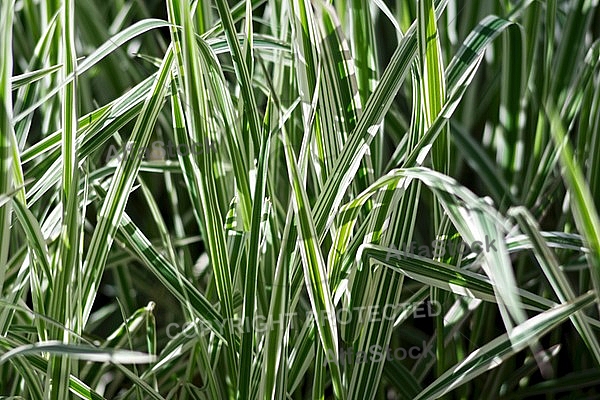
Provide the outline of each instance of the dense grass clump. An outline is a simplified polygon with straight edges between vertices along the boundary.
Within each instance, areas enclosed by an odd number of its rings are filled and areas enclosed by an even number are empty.
[[[445,399],[600,398],[600,216],[600,14],[597,1],[323,0],[0,0],[0,397],[19,399],[438,399]]]

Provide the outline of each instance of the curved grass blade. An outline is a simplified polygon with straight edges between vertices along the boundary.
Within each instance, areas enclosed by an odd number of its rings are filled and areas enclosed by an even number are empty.
[[[141,157],[136,155],[142,154],[147,145],[169,86],[169,79],[173,58],[173,52],[169,49],[163,60],[159,73],[147,98],[135,125],[131,140],[132,146],[132,152],[119,166],[116,172],[98,218],[98,224],[93,234],[83,269],[84,282],[82,295],[84,299],[83,322],[88,319],[108,254],[115,234],[124,211],[128,196],[137,174],[141,163]]]
[[[336,398],[345,399],[345,391],[343,387],[338,355],[338,343],[337,330],[335,322],[335,311],[326,277],[325,265],[320,251],[315,225],[310,212],[307,196],[301,180],[293,151],[284,131],[282,137],[290,182],[294,189],[293,203],[299,235],[304,276],[311,303],[311,308],[316,321],[317,328],[324,352],[329,355],[327,360],[331,373],[334,390]]]
[[[560,149],[559,154],[563,178],[571,199],[570,204],[577,227],[585,241],[585,245],[590,250],[586,255],[592,280],[596,293],[600,298],[600,218],[588,185],[580,168],[575,162],[571,146],[558,113],[551,104],[546,104],[546,111],[550,120],[550,129],[555,146]]]
[[[576,296],[567,277],[561,269],[557,258],[548,246],[539,232],[539,226],[529,212],[524,207],[518,207],[509,210],[509,215],[513,216],[518,222],[521,229],[531,240],[536,258],[560,302],[563,303],[574,300]],[[598,363],[600,363],[600,345],[594,333],[584,319],[585,315],[579,312],[574,314],[571,320]]]
[[[122,364],[133,364],[150,363],[154,361],[155,356],[139,352],[121,350],[101,349],[87,345],[78,345],[72,344],[66,345],[58,341],[48,341],[38,343],[20,346],[4,353],[0,358],[0,365],[14,357],[27,355],[31,354],[46,353],[66,356],[70,358],[95,362],[108,362]]]
[[[206,241],[208,254],[210,258],[216,286],[221,305],[221,313],[224,320],[224,336],[227,342],[227,354],[228,366],[234,376],[238,376],[239,366],[237,341],[233,328],[234,314],[232,282],[229,257],[227,253],[227,247],[222,227],[225,215],[221,215],[218,193],[219,185],[215,176],[213,152],[203,152],[202,154],[185,156],[178,154],[192,203],[195,217]],[[174,18],[183,21],[180,44],[179,37],[174,34],[174,47],[178,60],[180,86],[183,90],[182,98],[176,108],[180,121],[177,121],[176,138],[177,145],[184,144],[189,147],[191,137],[200,143],[206,143],[211,141],[210,107],[207,90],[210,70],[204,68],[208,65],[198,47],[192,22],[190,5],[174,2],[170,5]]]
[[[48,76],[61,69],[63,65],[59,64],[59,65],[52,66],[25,73],[18,75],[12,77],[11,81],[12,87],[12,91],[36,82]]]
[[[154,19],[148,19],[140,21],[120,32],[111,38],[82,61],[78,66],[76,73],[80,75],[84,73],[125,43],[142,34],[150,30],[168,26],[168,23],[162,20]],[[50,99],[67,85],[69,85],[76,77],[75,73],[71,72],[70,74],[64,77],[62,81],[46,94],[32,105],[15,116],[14,121],[17,122],[24,118]]]
[[[415,400],[436,399],[489,370],[497,367],[509,357],[522,350],[559,325],[576,312],[594,303],[596,297],[593,292],[589,292],[568,303],[560,305],[533,317],[516,326],[511,333],[500,336],[471,353],[465,360],[452,367],[432,384],[419,393]]]
[[[10,81],[12,77],[12,25],[14,0],[8,0],[3,2],[0,12],[0,53],[1,57],[0,68],[0,178],[0,194],[4,194],[9,193],[12,189],[12,177],[11,140],[10,136],[13,129],[12,112],[12,97]],[[6,203],[0,207],[0,265],[4,265],[8,262],[10,215],[10,203]],[[0,294],[3,291],[5,274],[4,268],[0,268]]]

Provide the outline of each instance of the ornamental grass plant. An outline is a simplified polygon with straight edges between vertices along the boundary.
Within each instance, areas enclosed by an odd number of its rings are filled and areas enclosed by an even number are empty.
[[[8,399],[187,399],[451,399],[600,398],[600,13],[597,0],[147,0],[0,0],[0,397]]]

